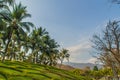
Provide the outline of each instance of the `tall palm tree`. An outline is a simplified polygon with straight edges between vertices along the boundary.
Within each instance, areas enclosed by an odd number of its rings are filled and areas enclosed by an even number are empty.
[[[30,42],[30,38],[26,32],[26,35],[22,36],[21,39],[20,43],[19,44],[21,50],[21,48],[23,49],[19,52],[19,56],[17,57],[21,58],[18,60],[23,61],[26,59],[27,55],[27,54],[30,49],[29,50],[31,43]]]
[[[9,9],[5,11],[3,10],[0,12],[1,18],[4,14],[5,17],[3,17],[3,20],[7,25],[5,30],[7,31],[5,31],[7,35],[7,40],[6,44],[5,51],[2,61],[6,60],[5,59],[5,58],[9,44],[11,40],[13,34],[16,34],[19,38],[23,35],[25,34],[24,28],[26,31],[30,31],[30,26],[33,27],[34,25],[30,22],[24,22],[23,20],[28,17],[31,17],[31,15],[27,13],[26,6],[22,6],[22,5],[20,2],[17,6],[15,3],[12,7],[12,9]]]
[[[70,54],[69,54],[67,49],[62,49],[60,53],[59,54],[59,60],[61,61],[61,65],[59,66],[62,66],[62,64],[65,58],[69,61]]]
[[[53,66],[57,64],[57,58],[58,52],[59,52],[57,48],[59,47],[58,43],[57,42],[56,43],[54,39],[50,39],[48,44],[49,48],[49,57],[50,61],[49,65]]]
[[[57,58],[58,50],[56,49],[60,46],[56,43],[58,42],[55,42],[55,40],[50,38],[50,36],[48,35],[44,36],[43,39],[44,45],[43,43],[41,50],[42,53],[40,57],[40,61],[42,64],[51,65],[51,66],[56,64],[57,62]]]
[[[11,50],[10,53],[11,51],[10,56],[10,60],[15,59],[13,60],[17,60],[18,53],[20,53],[21,45],[20,44],[21,42],[18,36],[13,32],[10,43],[9,47],[10,46],[11,46]]]
[[[44,40],[42,40],[44,36],[48,34],[48,32],[44,29],[41,27],[39,28],[35,28],[30,35],[30,40],[31,46],[30,47],[32,51],[33,59],[33,61],[35,64],[38,59],[38,54],[40,51],[43,41]]]

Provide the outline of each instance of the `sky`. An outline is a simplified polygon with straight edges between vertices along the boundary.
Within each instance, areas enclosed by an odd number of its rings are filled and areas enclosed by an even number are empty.
[[[20,2],[24,5],[27,6],[28,13],[29,13],[33,16],[27,20],[32,22],[38,27],[42,26],[44,28],[50,33],[51,37],[55,39],[61,46],[61,48],[65,48],[69,50],[70,58],[70,62],[83,63],[93,63],[97,60],[92,56],[94,55],[92,47],[91,48],[92,44],[90,40],[91,39],[92,39],[93,34],[99,34],[105,26],[109,20],[119,20],[120,14],[120,5],[114,4],[109,1],[111,0],[17,0],[15,1]]]

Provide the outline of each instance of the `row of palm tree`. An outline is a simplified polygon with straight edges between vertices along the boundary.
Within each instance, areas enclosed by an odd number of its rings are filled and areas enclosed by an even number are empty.
[[[43,28],[42,27],[36,28],[33,23],[29,22],[26,22],[25,19],[31,17],[31,16],[27,11],[26,6],[23,6],[21,3],[17,4],[16,5],[15,0],[0,0],[0,47],[1,61],[3,62],[6,60],[12,60],[27,61],[35,63],[37,63],[49,65],[56,65],[59,59],[60,60],[62,64],[63,61],[65,57],[66,58],[68,59],[70,55],[68,54],[68,50],[64,49],[62,49],[61,52],[58,48],[60,47],[56,41],[50,37],[49,33]]]

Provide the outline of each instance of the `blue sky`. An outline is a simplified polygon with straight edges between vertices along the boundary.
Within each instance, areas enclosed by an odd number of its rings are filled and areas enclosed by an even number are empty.
[[[93,55],[92,51],[90,39],[91,39],[93,34],[96,33],[100,33],[100,32],[104,27],[106,23],[110,20],[115,20],[115,19],[119,20],[120,14],[120,6],[115,4],[110,3],[110,0],[23,0],[16,0],[17,2],[21,1],[23,4],[27,6],[28,11],[32,16],[32,18],[26,20],[33,22],[37,27],[41,26],[45,28],[50,33],[51,37],[55,39],[61,46],[61,48],[66,48],[68,49],[71,56],[70,59],[71,62],[75,62],[79,63],[84,62],[93,62],[96,60],[92,57],[91,52]]]

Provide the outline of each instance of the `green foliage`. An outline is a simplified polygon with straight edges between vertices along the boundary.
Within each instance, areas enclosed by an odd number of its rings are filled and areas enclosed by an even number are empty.
[[[90,76],[91,74],[92,78],[96,79],[97,80],[103,77],[104,75],[100,70],[98,71],[91,71]]]
[[[98,71],[98,67],[96,66],[94,66],[93,70],[96,71]]]
[[[91,70],[90,72],[90,70],[82,69],[75,69],[70,72],[72,72],[76,75],[80,76],[81,75],[85,77],[86,79],[87,80],[92,80],[91,76],[90,75]]]
[[[79,69],[75,69],[71,71],[76,75],[80,75],[84,72],[83,71]]]

